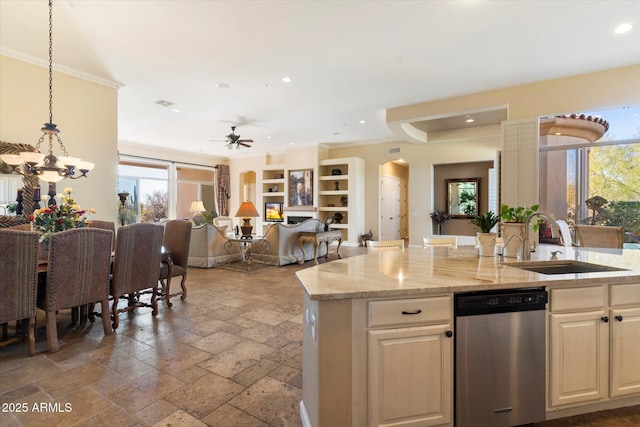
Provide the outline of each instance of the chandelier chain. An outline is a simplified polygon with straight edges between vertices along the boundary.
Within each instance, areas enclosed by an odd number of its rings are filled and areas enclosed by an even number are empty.
[[[52,0],[49,0],[49,123],[53,123],[52,116]]]

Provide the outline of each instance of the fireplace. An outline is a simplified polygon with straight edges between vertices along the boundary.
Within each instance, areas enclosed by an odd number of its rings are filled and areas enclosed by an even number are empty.
[[[297,224],[306,220],[309,219],[314,218],[310,216],[287,216],[287,224]]]

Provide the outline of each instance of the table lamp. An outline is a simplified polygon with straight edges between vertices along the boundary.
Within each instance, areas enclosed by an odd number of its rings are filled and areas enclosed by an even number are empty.
[[[202,212],[205,212],[206,210],[201,200],[195,200],[197,201],[193,201],[190,208],[190,212],[195,212],[193,217],[192,219],[195,225],[198,226],[202,225],[203,223],[204,218]]]
[[[259,214],[254,204],[250,201],[242,202],[238,210],[235,215],[235,217],[241,217],[244,222],[241,228],[243,238],[250,237],[252,232],[253,227],[250,223],[251,217],[259,217]]]

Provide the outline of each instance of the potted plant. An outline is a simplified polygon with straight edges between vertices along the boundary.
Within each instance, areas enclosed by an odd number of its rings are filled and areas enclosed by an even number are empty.
[[[471,221],[472,224],[480,229],[480,232],[477,232],[477,237],[479,244],[479,256],[493,256],[496,240],[496,233],[492,232],[491,231],[495,225],[499,223],[500,217],[491,211],[479,215],[475,215]]]
[[[516,258],[518,250],[522,245],[524,238],[524,224],[528,217],[539,209],[539,205],[523,206],[510,206],[503,203],[500,208],[500,216],[502,220],[501,229],[504,247],[503,248],[503,253],[505,257],[509,257]],[[536,222],[531,229],[537,232],[538,223]]]

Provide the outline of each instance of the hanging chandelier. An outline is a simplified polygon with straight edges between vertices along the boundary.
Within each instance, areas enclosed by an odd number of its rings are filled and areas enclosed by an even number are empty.
[[[52,107],[53,103],[52,88],[52,0],[49,0],[49,122],[44,124],[41,130],[43,132],[38,141],[35,152],[22,152],[18,155],[12,154],[0,156],[3,161],[12,168],[12,171],[23,175],[34,175],[46,182],[54,183],[66,178],[75,179],[86,176],[95,166],[92,162],[83,161],[79,158],[69,156],[65,146],[58,134],[59,130],[53,122],[52,115]],[[53,153],[53,144],[54,136],[64,155],[57,158]],[[40,152],[40,146],[47,138],[49,149],[46,155]]]

